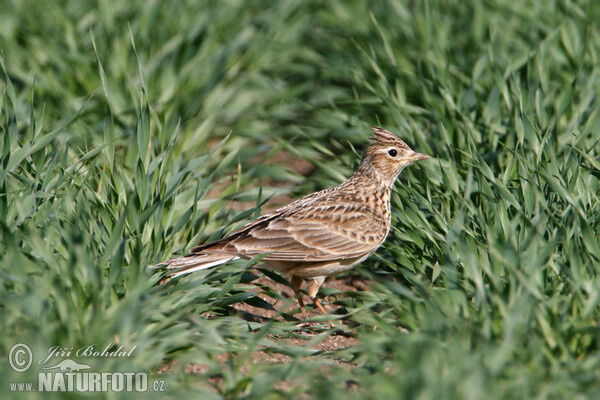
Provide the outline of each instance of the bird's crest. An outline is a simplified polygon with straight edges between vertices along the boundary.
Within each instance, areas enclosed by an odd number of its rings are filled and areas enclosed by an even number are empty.
[[[374,135],[371,139],[372,143],[375,143],[387,146],[387,145],[394,146],[401,148],[405,150],[410,150],[410,148],[399,138],[395,135],[389,131],[377,126],[372,126],[371,129]]]

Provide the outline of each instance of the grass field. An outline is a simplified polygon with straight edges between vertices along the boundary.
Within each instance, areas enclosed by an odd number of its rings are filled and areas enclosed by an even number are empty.
[[[75,350],[94,344],[101,349],[113,342],[133,350],[130,357],[69,358],[91,365],[94,372],[147,372],[150,380],[164,380],[165,393],[148,393],[155,398],[559,399],[600,398],[600,3],[596,1],[429,0],[425,1],[181,1],[34,1],[4,0],[0,2],[0,322],[0,392],[3,398],[39,398],[41,393],[10,393],[9,382],[35,382],[37,388],[39,362],[53,345]],[[333,285],[321,291],[325,301],[337,306],[333,330],[322,316],[303,329],[289,312],[272,319],[253,319],[239,311],[240,305],[283,309],[294,304],[243,262],[196,274],[159,288],[158,277],[148,266],[185,252],[192,246],[223,235],[277,204],[337,184],[350,176],[368,142],[370,124],[393,130],[416,150],[436,158],[405,169],[393,193],[393,227],[383,248],[345,277],[366,282],[368,290],[342,292]],[[14,344],[26,343],[34,353],[33,366],[24,373],[15,372],[6,361]],[[352,339],[352,346],[326,349],[318,344],[342,337]],[[96,394],[86,398],[141,397],[141,393]],[[77,393],[45,393],[44,398],[80,397]],[[260,349],[266,360],[255,360]]]

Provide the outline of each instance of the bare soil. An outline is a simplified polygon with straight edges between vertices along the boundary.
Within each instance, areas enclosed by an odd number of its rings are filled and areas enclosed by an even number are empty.
[[[239,303],[233,306],[243,317],[254,321],[265,322],[273,318],[280,319],[279,307],[299,308],[290,301],[285,304],[274,304],[275,311],[249,305],[245,303]],[[360,341],[351,335],[335,332],[313,346],[314,349],[324,352],[329,352],[355,346]],[[368,290],[368,281],[364,279],[355,277],[343,277],[328,279],[323,286],[337,289],[343,292]],[[311,326],[311,322],[300,322],[298,326],[299,335],[293,338],[289,337],[282,338],[275,335],[267,335],[268,339],[274,342],[282,342],[287,345],[306,346],[308,341],[318,334],[306,328]],[[255,280],[257,296],[273,305],[273,299],[261,293],[260,286],[268,286],[291,300],[294,296],[290,287],[274,281],[264,276]],[[185,371],[190,374],[205,375],[207,387],[215,391],[222,389],[223,381],[222,377],[218,375],[209,375],[210,368],[203,364],[189,364],[185,366]],[[288,363],[294,361],[290,356],[272,351],[267,352],[260,350],[252,353],[252,363],[270,365]],[[277,389],[288,390],[298,386],[293,381],[282,381],[277,385]],[[160,373],[167,373],[176,369],[176,364],[173,362],[166,364],[156,372]],[[217,361],[222,364],[227,363],[229,354],[223,353],[216,356]],[[335,312],[336,306],[325,300],[323,304],[328,313]],[[354,369],[354,365],[343,360],[338,360],[339,365],[350,370]],[[309,318],[321,314],[316,308],[308,307]],[[245,374],[249,371],[250,365],[244,365],[240,370]],[[353,390],[356,383],[348,382],[347,389]],[[299,311],[295,316],[301,320],[305,318]],[[305,304],[309,305],[310,301],[307,296],[304,296]]]

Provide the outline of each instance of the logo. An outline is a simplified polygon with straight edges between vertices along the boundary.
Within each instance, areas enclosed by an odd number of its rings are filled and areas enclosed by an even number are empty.
[[[18,343],[13,346],[10,351],[8,357],[11,368],[17,372],[22,372],[26,371],[30,367],[32,363],[33,357],[31,350],[27,345],[22,343]]]
[[[47,370],[52,369],[59,368],[61,372],[76,372],[87,369],[91,369],[91,366],[84,364],[80,364],[70,359],[66,359],[55,365],[50,367],[42,368],[40,369]]]
[[[38,360],[39,367],[37,387],[35,382],[10,382],[10,392],[133,392],[141,392],[164,391],[164,381],[160,380],[148,381],[147,372],[88,372],[92,367],[87,360],[95,358],[122,357],[130,357],[137,346],[125,350],[123,345],[117,347],[115,343],[111,343],[103,349],[94,344],[77,349],[67,347],[53,346],[48,351],[48,355]],[[30,346],[19,342],[10,349],[8,359],[9,364],[13,370],[19,373],[27,371],[33,363],[33,355]],[[66,357],[73,357],[84,358],[85,364]]]

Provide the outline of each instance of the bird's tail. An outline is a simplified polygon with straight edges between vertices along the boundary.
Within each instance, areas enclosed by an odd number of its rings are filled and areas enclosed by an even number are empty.
[[[163,275],[160,282],[161,284],[173,278],[213,267],[220,265],[232,260],[240,258],[235,256],[218,254],[192,254],[166,261],[155,267],[163,269]]]

